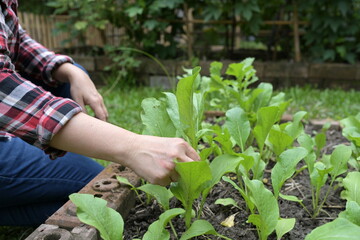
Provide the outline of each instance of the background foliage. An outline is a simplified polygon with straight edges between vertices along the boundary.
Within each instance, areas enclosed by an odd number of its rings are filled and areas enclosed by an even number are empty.
[[[132,1],[114,0],[41,0],[42,4],[34,0],[20,1],[20,10],[49,14],[65,14],[71,16],[70,20],[59,28],[63,31],[70,31],[81,40],[86,30],[91,26],[101,29],[108,23],[125,28],[126,32],[124,42],[128,46],[143,50],[161,59],[172,58],[186,58],[186,50],[179,40],[184,33],[183,23],[179,21],[183,19],[185,13],[184,9],[193,9],[192,13],[195,19],[202,19],[206,21],[241,20],[241,34],[244,39],[244,45],[248,41],[253,42],[256,47],[260,42],[270,52],[276,49],[283,51],[288,59],[292,59],[292,26],[286,25],[279,26],[262,24],[267,20],[292,20],[294,5],[298,7],[300,21],[306,21],[307,25],[300,25],[304,33],[301,38],[301,49],[307,60],[314,61],[343,62],[354,63],[359,55],[360,47],[359,43],[360,33],[360,0],[327,0],[311,1],[289,0],[204,0],[200,1],[180,0],[136,0]],[[195,24],[194,55],[199,58],[207,57],[209,45],[221,45],[225,46],[221,56],[226,57],[234,53],[235,24]],[[259,30],[267,30],[268,34],[264,37]]]

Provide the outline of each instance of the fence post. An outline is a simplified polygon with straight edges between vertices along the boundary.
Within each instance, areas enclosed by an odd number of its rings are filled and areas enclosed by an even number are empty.
[[[295,62],[300,62],[301,60],[301,56],[299,34],[299,28],[298,15],[298,11],[297,4],[296,0],[293,0],[293,26],[294,44],[295,58]]]
[[[192,11],[194,10],[188,8],[187,4],[185,2],[184,7],[184,14],[186,26],[186,30],[185,28],[187,39],[187,50],[188,60],[191,60],[193,56],[193,32],[194,28]]]

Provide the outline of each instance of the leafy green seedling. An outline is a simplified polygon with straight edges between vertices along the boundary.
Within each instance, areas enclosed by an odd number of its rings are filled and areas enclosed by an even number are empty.
[[[186,240],[191,239],[198,236],[210,234],[227,240],[231,240],[231,239],[216,232],[216,231],[214,228],[208,221],[204,220],[197,220],[195,221],[194,221],[190,228],[186,230],[182,236],[181,236],[180,240]]]
[[[302,111],[296,113],[293,118],[293,121],[278,125],[278,124],[274,125],[271,129],[269,133],[269,135],[265,143],[269,146],[272,151],[278,156],[284,151],[288,148],[292,146],[295,139],[302,133],[303,133],[304,129],[303,125],[301,121],[305,117],[307,113]]]
[[[238,205],[236,201],[232,198],[220,198],[222,199],[217,199],[215,202],[215,204],[217,204],[225,206],[230,206],[228,205],[235,207],[239,209],[241,209]]]
[[[303,203],[303,200],[299,199],[298,197],[290,195],[286,195],[279,193],[279,195],[282,199],[286,199],[285,200],[299,203],[309,215],[310,216],[312,215],[308,209]]]
[[[164,137],[172,137],[177,136],[176,129],[166,110],[166,103],[162,101],[158,100],[154,98],[148,98],[143,100],[141,105],[144,111],[141,115],[142,122],[145,126],[142,134]]]
[[[192,218],[192,208],[194,200],[198,198],[204,189],[206,189],[208,183],[212,178],[210,169],[209,164],[205,161],[200,161],[196,162],[180,162],[176,163],[176,170],[180,176],[179,182],[173,183],[170,187],[171,191],[177,199],[181,201],[184,207],[185,211],[185,224],[187,229],[191,226]]]
[[[257,113],[257,122],[253,132],[259,148],[260,153],[262,154],[265,141],[271,129],[274,124],[278,119],[279,113],[279,107],[273,106],[269,106],[271,107],[264,107],[259,109]]]
[[[149,201],[150,200],[149,196],[150,196],[156,199],[158,203],[164,210],[168,210],[169,208],[169,202],[173,195],[170,190],[165,187],[157,185],[151,184],[145,184],[139,187],[137,187],[130,183],[126,178],[120,176],[116,176],[117,180],[121,183],[125,184],[131,187],[131,191],[132,189],[137,195],[140,201],[141,201],[138,190],[140,190],[146,193],[148,197]]]
[[[305,148],[300,147],[287,150],[280,155],[278,161],[275,165],[272,170],[271,176],[273,188],[274,190],[274,194],[276,198],[278,197],[280,190],[285,181],[291,177],[295,172],[297,164],[307,155],[307,151]]]
[[[169,240],[170,238],[170,234],[165,228],[167,225],[171,220],[173,218],[184,213],[184,209],[180,208],[174,208],[169,210],[168,210],[161,214],[158,220],[152,223],[149,227],[147,231],[144,235],[142,239],[143,240],[155,240],[153,239],[162,240]]]
[[[341,192],[341,196],[342,198],[347,200],[348,201],[355,201],[359,206],[360,204],[360,172],[349,172],[342,182],[345,189]]]
[[[305,240],[326,240],[330,239],[343,240],[355,240],[359,238],[360,234],[360,206],[356,202],[352,201],[348,201],[346,206],[346,210],[340,213],[338,218],[331,222],[323,225],[314,229],[311,233],[306,236]]]
[[[244,110],[238,107],[230,109],[226,113],[226,118],[225,127],[228,129],[231,136],[240,147],[242,152],[245,151],[246,147],[246,143],[248,138],[250,134],[251,128],[250,123]]]
[[[157,185],[151,184],[145,184],[141,186],[137,188],[137,189],[142,191],[156,199],[156,200],[161,207],[165,210],[169,210],[170,209],[169,202],[173,195],[170,190],[165,187]]]
[[[351,157],[352,151],[350,146],[338,145],[332,153],[327,164],[325,155],[323,162],[318,162],[314,164],[314,169],[310,176],[312,186],[314,187],[312,191],[316,190],[315,191],[315,195],[313,191],[313,206],[314,212],[312,217],[316,217],[319,213],[329,194],[334,182],[339,175],[347,171],[347,163]],[[327,178],[326,176],[328,173],[330,176],[330,181],[329,186],[326,192],[324,197],[320,203],[319,199],[320,193],[320,189],[325,183]]]
[[[221,177],[227,173],[231,172],[235,173],[240,163],[240,162],[244,160],[242,157],[235,155],[231,155],[225,154],[217,157],[210,163],[211,178],[204,189],[202,191],[202,197],[200,205],[200,209],[198,214],[198,218],[199,218],[202,211],[207,197],[212,188],[220,181]]]
[[[278,223],[279,216],[279,210],[278,203],[274,195],[269,190],[265,188],[262,182],[258,180],[254,180],[244,179],[246,185],[250,191],[249,195],[250,199],[253,203],[257,209],[257,213],[252,213],[249,217],[247,221],[255,225],[258,231],[258,234],[261,240],[266,240],[269,235],[275,230]]]
[[[296,220],[297,219],[293,218],[288,219],[280,218],[276,226],[275,231],[277,236],[277,240],[280,240],[284,234],[288,233],[289,232],[294,228],[296,221]]]
[[[344,126],[343,129],[343,135],[352,142],[358,147],[360,147],[360,113],[355,116],[350,116],[347,118],[341,120],[340,123]]]
[[[77,206],[77,215],[80,221],[84,223],[92,226],[96,228],[100,233],[101,238],[105,240],[118,240],[122,239],[124,226],[124,222],[120,214],[113,209],[106,206],[107,202],[103,199],[94,197],[93,195],[87,194],[74,193],[69,196],[70,200]]]
[[[116,179],[121,183],[126,185],[130,187],[130,189],[134,191],[136,194],[139,200],[142,201],[140,197],[139,193],[136,186],[135,187],[132,183],[131,184],[127,178],[120,176],[116,176]]]

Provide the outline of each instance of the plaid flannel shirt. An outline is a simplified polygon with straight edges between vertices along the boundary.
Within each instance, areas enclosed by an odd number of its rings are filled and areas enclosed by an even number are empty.
[[[27,142],[44,150],[53,159],[64,154],[65,152],[48,146],[51,139],[66,123],[73,116],[81,111],[81,107],[72,100],[56,97],[45,91],[41,88],[22,78],[16,71],[21,70],[36,79],[40,79],[49,85],[54,86],[58,84],[51,76],[54,69],[63,63],[68,62],[73,62],[71,58],[50,51],[29,37],[19,24],[17,14],[17,0],[1,0],[0,3],[0,98],[0,138],[10,137],[14,135],[21,138]]]

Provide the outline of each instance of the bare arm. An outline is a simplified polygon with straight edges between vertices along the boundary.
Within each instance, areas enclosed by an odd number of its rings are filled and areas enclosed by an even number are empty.
[[[51,146],[60,149],[77,153],[91,157],[107,160],[112,162],[119,163],[132,169],[141,177],[153,184],[166,185],[177,179],[177,174],[174,169],[175,168],[174,159],[178,159],[179,161],[186,162],[200,159],[199,155],[183,139],[177,138],[167,138],[139,135],[105,122],[99,120],[83,113],[79,113],[72,118],[53,138],[50,143]]]

